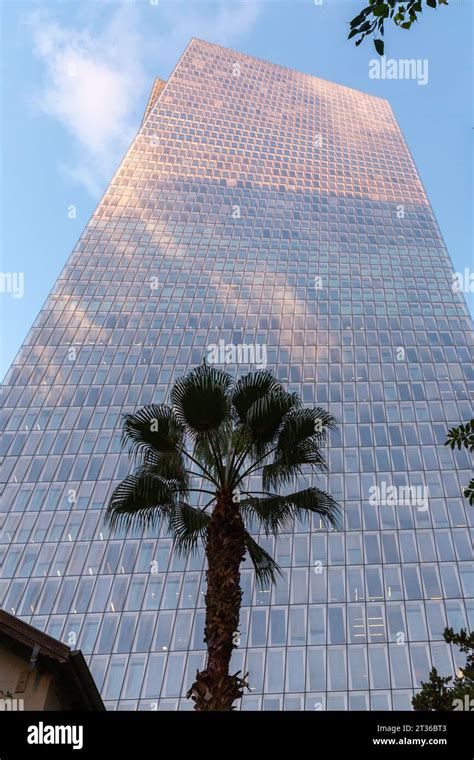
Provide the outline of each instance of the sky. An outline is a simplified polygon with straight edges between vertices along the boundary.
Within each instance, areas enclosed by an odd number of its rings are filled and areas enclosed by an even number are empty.
[[[0,289],[0,377],[6,373],[82,231],[137,131],[156,75],[166,80],[192,36],[388,99],[413,156],[457,272],[474,273],[472,238],[472,24],[474,0],[450,0],[449,5],[436,11],[426,8],[420,22],[408,32],[390,26],[386,32],[385,59],[417,59],[420,76],[410,79],[373,79],[370,74],[376,55],[371,39],[356,47],[347,37],[349,22],[366,4],[364,0],[111,0],[0,0],[1,45],[0,222],[0,275],[12,274],[9,283],[4,275]],[[474,292],[466,292],[466,299],[473,311]]]

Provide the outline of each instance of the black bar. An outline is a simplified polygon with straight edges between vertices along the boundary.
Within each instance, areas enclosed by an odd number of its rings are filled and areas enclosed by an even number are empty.
[[[442,758],[473,760],[474,717],[469,711],[463,712],[272,712],[199,713],[191,712],[117,712],[104,713],[82,712],[0,712],[0,760],[21,760],[25,757],[97,758],[99,752],[104,753],[103,760],[127,758],[138,760],[144,755],[161,756],[192,751],[200,758],[217,755],[224,760],[227,754],[251,758],[257,750],[278,752],[277,758],[287,753],[290,760],[307,754],[310,760],[329,753],[329,760],[339,760],[341,753],[356,753],[357,757]],[[48,743],[51,738],[58,743]]]

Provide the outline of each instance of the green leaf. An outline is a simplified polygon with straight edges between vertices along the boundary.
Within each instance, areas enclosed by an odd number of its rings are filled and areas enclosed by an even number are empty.
[[[389,13],[389,7],[383,3],[382,3],[378,5],[373,9],[373,15],[377,17],[388,17]]]
[[[374,45],[377,52],[380,56],[384,56],[384,44],[383,40],[377,39],[374,40]]]
[[[437,5],[436,0],[426,0],[427,5],[432,8],[435,9],[436,9]]]
[[[355,17],[354,17],[350,23],[350,27],[355,27],[364,22],[367,16],[370,11],[370,9],[365,9],[364,11]]]
[[[460,424],[458,427],[450,429],[447,434],[447,439],[444,445],[449,445],[452,449],[456,448],[461,449],[463,445],[467,450],[474,451],[474,418],[465,424]]]
[[[474,504],[474,477],[469,483],[469,485],[464,489],[463,493],[464,495],[468,500],[471,506]]]

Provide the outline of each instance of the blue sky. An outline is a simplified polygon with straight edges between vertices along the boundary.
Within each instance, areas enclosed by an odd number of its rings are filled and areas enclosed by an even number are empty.
[[[386,57],[428,60],[428,84],[421,85],[415,80],[376,80],[369,77],[370,61],[376,57],[371,40],[357,48],[346,40],[349,20],[365,5],[365,0],[322,0],[321,6],[313,0],[143,0],[40,0],[0,0],[2,47],[1,220],[1,272],[24,272],[24,297],[14,297],[13,292],[0,292],[1,332],[0,376],[6,372],[138,127],[155,76],[167,78],[192,35],[230,48],[389,99],[411,150],[457,271],[474,270],[472,247],[472,170],[471,159],[472,27],[473,5],[471,0],[450,0],[449,6],[436,11],[426,8],[421,23],[408,32],[390,28],[386,35]],[[472,308],[474,293],[466,296]]]

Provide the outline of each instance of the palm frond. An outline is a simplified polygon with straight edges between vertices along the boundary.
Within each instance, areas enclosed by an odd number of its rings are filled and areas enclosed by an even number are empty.
[[[208,434],[216,431],[230,418],[230,404],[229,391],[232,385],[233,381],[230,375],[214,367],[206,365],[201,365],[176,381],[171,391],[171,399],[174,411],[180,423],[187,429],[191,436],[195,437],[201,434]]]
[[[286,416],[278,437],[277,450],[277,455],[283,459],[297,447],[304,442],[311,441],[314,446],[320,445],[326,443],[327,431],[330,429],[334,430],[336,427],[336,421],[334,417],[320,408],[297,408],[291,410]]]
[[[255,570],[257,580],[261,588],[265,589],[277,582],[277,575],[282,575],[281,569],[274,559],[252,538],[247,531],[245,534],[245,544],[246,548]]]
[[[264,490],[275,490],[281,487],[286,487],[292,483],[298,475],[302,475],[302,469],[303,465],[308,465],[315,469],[322,471],[327,471],[327,466],[324,458],[315,444],[311,440],[304,442],[292,450],[288,450],[284,459],[283,458],[277,459],[261,468],[262,476],[262,482]]]
[[[217,464],[212,452],[209,441],[209,437],[206,435],[198,435],[195,439],[193,451],[193,455],[196,460],[202,464],[215,476],[217,475]]]
[[[259,370],[259,371],[247,374],[236,383],[231,396],[232,404],[239,420],[243,424],[245,424],[248,412],[254,403],[269,393],[279,392],[283,392],[283,387],[271,372],[267,370]]]
[[[249,429],[253,440],[253,445],[252,450],[255,456],[259,456],[263,454],[274,441],[283,423],[288,412],[295,407],[299,406],[301,402],[297,394],[290,394],[283,391],[274,391],[263,396],[254,403],[247,413],[246,418],[246,425]]]
[[[285,417],[279,431],[274,453],[274,461],[262,466],[262,480],[264,489],[269,490],[288,486],[302,471],[303,465],[309,465],[314,469],[325,471],[327,468],[325,460],[320,450],[320,446],[325,442],[327,430],[336,428],[335,418],[320,408],[314,409],[297,407],[291,409]]]
[[[229,450],[233,451],[232,445],[234,438],[234,432],[229,419],[223,422],[219,429],[211,433],[197,433],[194,437],[194,445],[193,456],[213,474],[217,480],[219,477],[219,469],[223,464],[225,458],[228,454]]]
[[[253,497],[240,501],[240,508],[245,520],[256,518],[266,535],[277,535],[287,521],[294,518],[307,519],[310,513],[319,514],[326,524],[335,528],[339,527],[340,519],[340,507],[330,495],[313,487],[293,493],[284,495],[275,495],[264,498]]]
[[[176,504],[176,495],[179,491],[180,484],[173,481],[167,481],[147,467],[141,467],[124,479],[114,490],[110,498],[105,515],[105,522],[114,530],[132,527],[145,528],[150,527],[155,528],[160,525],[163,519]]]
[[[183,446],[184,428],[176,418],[171,408],[164,404],[150,404],[133,413],[123,415],[122,441],[122,448],[126,447],[133,456],[147,455],[151,458],[157,455],[170,453]]]
[[[168,522],[169,528],[174,538],[174,545],[178,554],[187,555],[194,552],[197,548],[199,539],[205,541],[208,526],[211,516],[200,509],[195,508],[185,503],[179,502],[171,511],[168,516]]]
[[[160,454],[150,450],[145,452],[143,456],[143,462],[145,466],[164,479],[173,481],[177,484],[179,484],[181,496],[185,496],[189,487],[190,477],[190,472],[186,467],[185,458],[180,450],[176,449]]]

